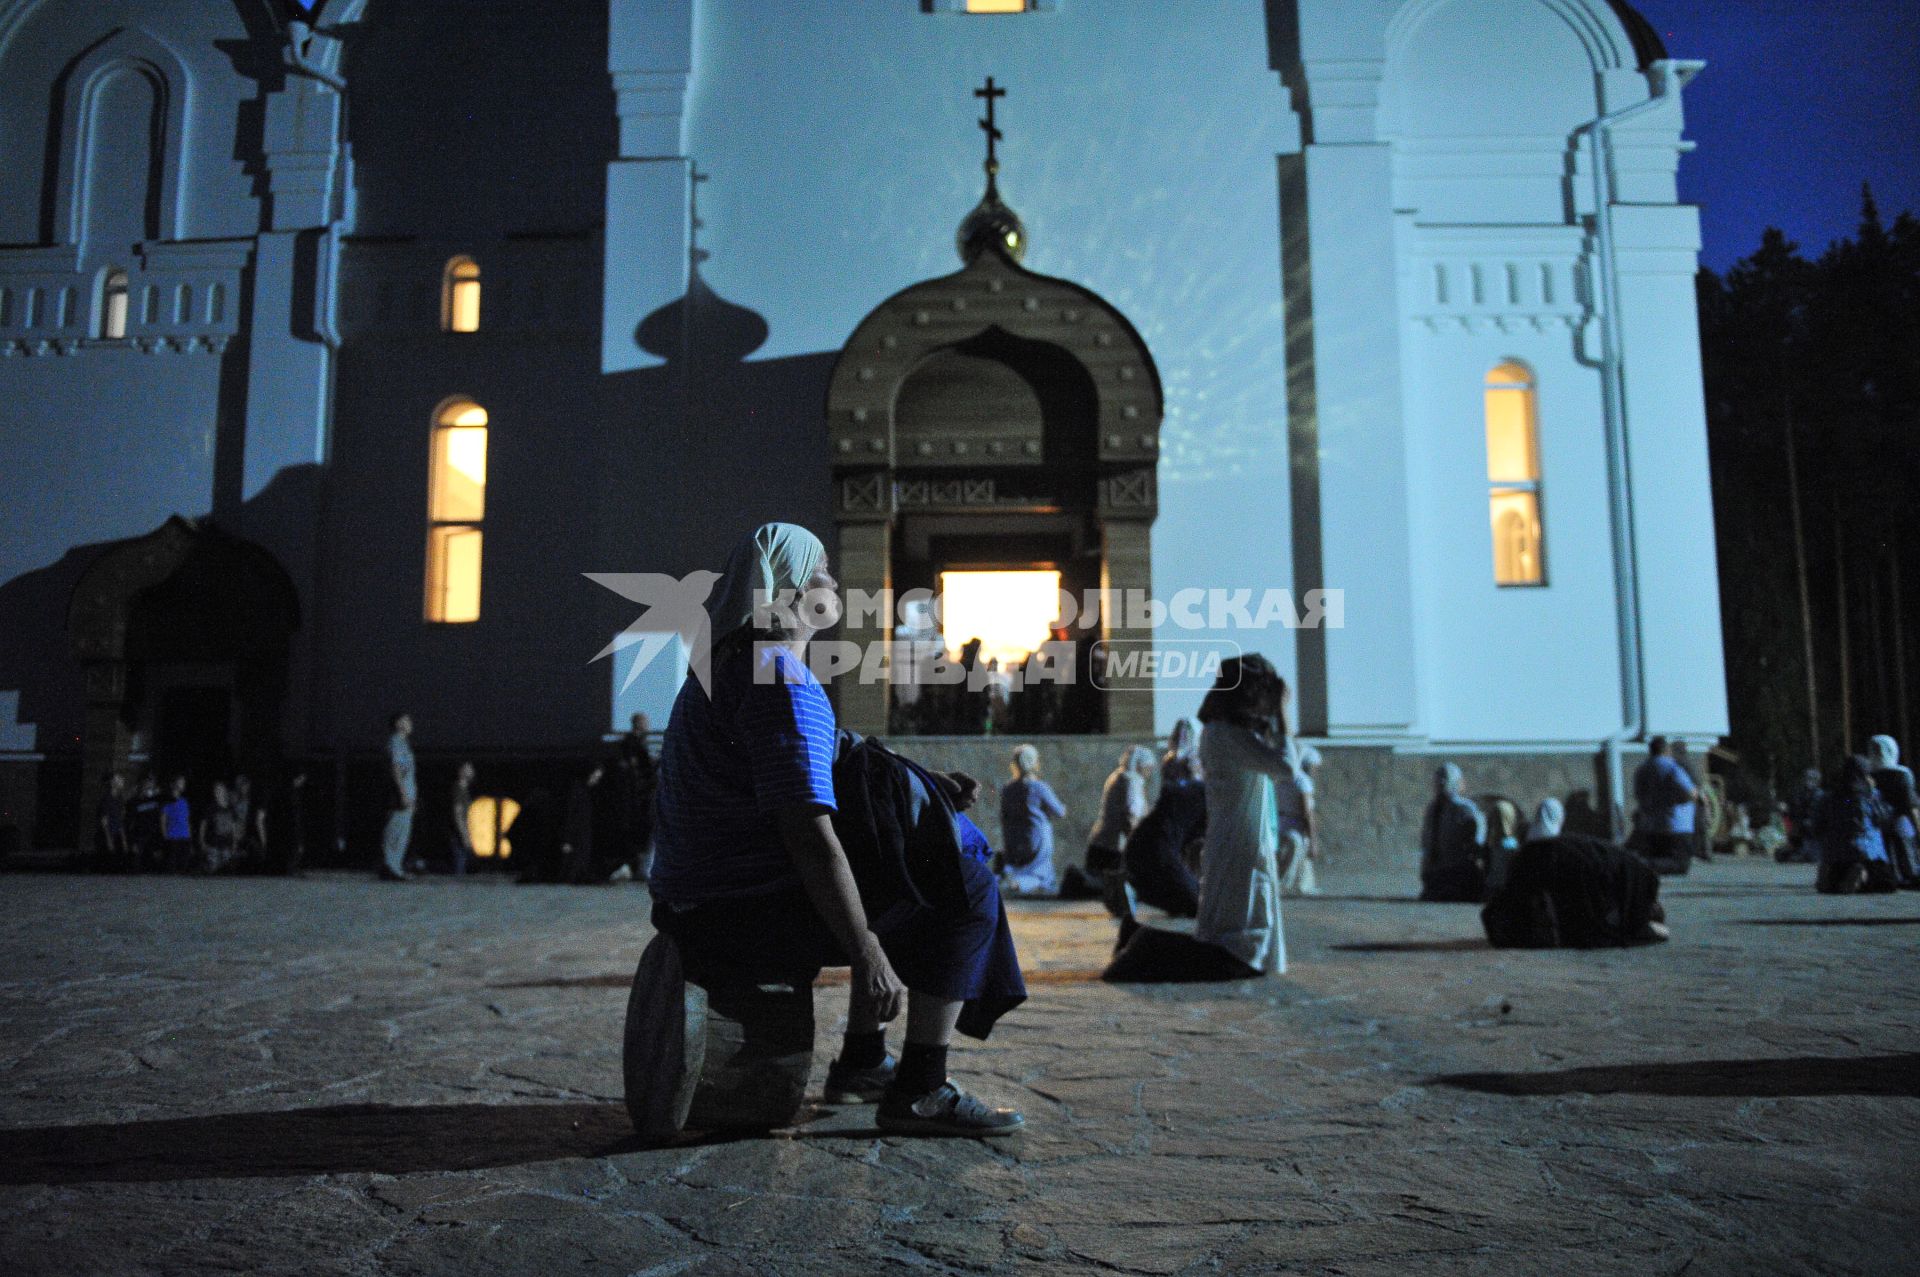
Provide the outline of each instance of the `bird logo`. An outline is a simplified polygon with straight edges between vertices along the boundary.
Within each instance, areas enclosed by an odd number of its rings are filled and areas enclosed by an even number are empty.
[[[678,578],[662,573],[585,573],[587,578],[643,608],[642,613],[592,658],[594,662],[636,645],[640,647],[625,678],[621,691],[631,687],[641,672],[678,636],[688,656],[688,671],[710,696],[711,622],[705,605],[721,573],[702,569]]]

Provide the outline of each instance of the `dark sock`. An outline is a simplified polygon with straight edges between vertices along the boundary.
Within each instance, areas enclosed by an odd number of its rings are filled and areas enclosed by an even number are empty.
[[[905,1096],[918,1097],[933,1091],[947,1080],[947,1047],[907,1042],[904,1046],[892,1086],[896,1092]]]
[[[880,1066],[885,1061],[885,1029],[881,1028],[868,1032],[856,1032],[849,1030],[844,1036],[839,1062],[843,1067],[853,1069],[866,1069]]]

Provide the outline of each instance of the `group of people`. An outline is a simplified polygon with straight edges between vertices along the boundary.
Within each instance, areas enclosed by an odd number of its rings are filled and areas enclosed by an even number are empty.
[[[1464,773],[1450,761],[1435,769],[1434,794],[1422,821],[1420,873],[1422,900],[1482,904],[1482,920],[1489,941],[1497,947],[1613,947],[1666,941],[1665,912],[1658,899],[1661,872],[1685,872],[1692,830],[1675,811],[1683,805],[1688,816],[1698,796],[1683,767],[1668,755],[1665,741],[1656,737],[1634,783],[1639,797],[1635,836],[1626,845],[1566,830],[1565,804],[1551,796],[1541,801],[1522,832],[1514,808],[1504,798],[1490,801],[1494,816],[1466,795]],[[1656,867],[1673,863],[1679,857],[1677,870]]]
[[[296,771],[290,776],[271,805],[257,795],[251,778],[245,774],[213,781],[203,802],[191,801],[187,776],[177,774],[165,778],[150,772],[131,788],[124,773],[109,773],[95,809],[94,863],[106,872],[218,873],[223,872],[298,872],[305,853],[300,797],[305,775]]]
[[[502,846],[511,847],[520,882],[583,884],[647,880],[654,831],[657,764],[649,743],[650,727],[645,714],[635,713],[629,727],[606,755],[575,766],[557,787],[541,786],[526,790],[510,823],[498,833]],[[428,842],[444,841],[450,873],[465,876],[475,859],[472,816],[477,769],[471,761],[458,762],[441,809],[444,828],[417,832],[415,817],[420,801],[418,770],[411,743],[414,722],[408,713],[391,715],[385,752],[387,804],[378,877],[388,881],[405,881],[425,871],[426,860],[414,852],[417,833],[426,832]]]
[[[1920,804],[1911,770],[1901,763],[1899,742],[1885,734],[1872,736],[1866,753],[1845,756],[1826,778],[1810,768],[1784,810],[1788,838],[1776,856],[1780,860],[1817,864],[1816,889],[1826,894],[1920,890]]]
[[[1055,869],[1053,823],[1067,816],[1067,805],[1042,777],[1039,750],[1029,743],[1016,747],[1010,762],[1011,779],[1001,789],[1002,848],[995,860],[1004,893],[1025,898],[1103,899],[1115,916],[1125,916],[1136,902],[1149,904],[1179,918],[1197,915],[1208,824],[1200,725],[1188,718],[1177,721],[1159,760],[1145,745],[1126,748],[1104,783],[1083,864]],[[1275,782],[1280,887],[1285,895],[1315,895],[1314,772],[1320,756],[1312,747],[1289,742],[1295,766]],[[1148,796],[1156,768],[1161,782],[1156,795]]]

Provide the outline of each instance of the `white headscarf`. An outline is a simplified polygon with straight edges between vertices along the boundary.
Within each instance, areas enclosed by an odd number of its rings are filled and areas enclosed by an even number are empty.
[[[1563,804],[1557,799],[1549,797],[1540,803],[1526,833],[1525,842],[1555,838],[1559,836],[1564,826],[1565,812]]]
[[[1464,788],[1464,774],[1456,764],[1449,762],[1441,765],[1436,771],[1434,777],[1434,784],[1436,795],[1447,796],[1460,794]]]
[[[1128,749],[1121,757],[1118,770],[1145,773],[1151,771],[1156,763],[1153,753],[1145,747],[1136,745]]]
[[[1012,756],[1012,763],[1016,777],[1023,778],[1033,775],[1039,768],[1039,754],[1037,748],[1030,744],[1022,744],[1015,749]]]
[[[1870,738],[1868,755],[1876,771],[1896,768],[1899,763],[1899,747],[1897,741],[1889,735],[1876,735]]]
[[[715,644],[753,619],[756,603],[770,601],[786,590],[802,594],[825,556],[825,547],[815,534],[796,524],[767,522],[736,546],[729,556],[724,573],[707,600],[706,609],[711,620],[711,633]]]

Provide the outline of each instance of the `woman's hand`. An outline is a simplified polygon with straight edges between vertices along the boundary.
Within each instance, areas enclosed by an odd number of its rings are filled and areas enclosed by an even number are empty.
[[[896,1019],[904,1009],[907,992],[876,938],[868,931],[860,952],[852,961],[852,980],[855,990],[873,1010],[876,1019],[883,1024]]]

